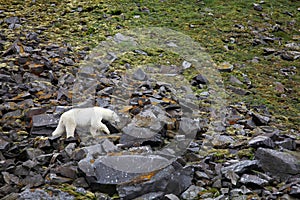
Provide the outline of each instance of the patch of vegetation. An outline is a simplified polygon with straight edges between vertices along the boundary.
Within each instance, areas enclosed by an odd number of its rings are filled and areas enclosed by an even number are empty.
[[[253,148],[250,148],[246,149],[242,149],[237,152],[238,157],[241,158],[245,157],[251,160],[253,160],[255,155],[254,154],[255,150]]]

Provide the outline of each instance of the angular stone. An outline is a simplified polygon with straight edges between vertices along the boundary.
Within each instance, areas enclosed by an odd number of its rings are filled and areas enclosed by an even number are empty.
[[[259,162],[263,170],[270,173],[275,177],[279,177],[282,181],[285,181],[292,176],[300,173],[300,164],[299,162],[300,156],[299,152],[290,152],[288,151],[282,152],[270,149],[260,148],[259,147],[255,154],[255,156]]]
[[[141,144],[145,142],[147,142],[154,145],[159,145],[163,142],[161,141],[159,132],[163,130],[163,122],[161,118],[162,117],[158,117],[154,114],[155,108],[151,106],[151,109],[144,110],[144,111],[137,115],[133,118],[132,122],[122,129],[123,134],[121,136],[120,140],[120,144],[124,144],[126,146],[130,146],[134,144]]]
[[[88,157],[80,161],[78,165],[80,169],[84,172],[90,184],[119,184],[123,183],[128,182],[142,174],[146,173],[150,173],[154,171],[159,170],[169,165],[170,161],[162,157],[153,155],[146,156],[138,155],[123,155],[119,156],[101,156],[95,160],[91,157]]]
[[[70,158],[71,157],[75,149],[76,145],[76,143],[69,143],[65,148],[64,150],[67,154]]]
[[[234,171],[230,170],[229,170],[225,173],[225,177],[230,180],[233,185],[236,185],[239,178],[239,177]]]
[[[26,178],[22,180],[22,184],[32,187],[37,187],[43,184],[44,184],[44,179],[40,174],[30,173],[30,175],[26,176]]]
[[[118,149],[116,145],[109,140],[107,139],[105,139],[101,144],[103,148],[104,152],[108,153],[111,152],[116,152]]]
[[[4,114],[2,118],[4,119],[7,118],[11,118],[15,119],[23,117],[22,116],[22,111],[20,110],[16,110],[14,111],[9,112],[5,114]]]
[[[169,194],[171,193],[175,195],[179,195],[191,185],[193,171],[191,167],[183,167],[176,162],[159,171],[152,177],[148,177],[151,179],[145,179],[148,181],[138,184],[134,184],[134,182],[122,185],[118,185],[117,189],[120,197],[128,200],[145,193],[154,192],[162,192],[165,194]]]
[[[299,183],[297,184],[292,186],[289,193],[290,195],[296,198],[300,198],[300,184]]]
[[[243,85],[243,84],[239,79],[232,75],[231,74],[229,81],[234,84]]]
[[[32,118],[32,126],[35,127],[51,126],[59,124],[58,123],[59,119],[54,116],[55,115],[49,114],[43,114],[39,115],[34,115]]]
[[[199,179],[208,179],[209,181],[210,178],[205,172],[197,171],[195,173],[196,178]]]
[[[17,185],[20,184],[20,179],[16,176],[13,174],[11,174],[7,172],[1,172],[2,174],[3,180],[6,182],[4,183],[11,184]]]
[[[200,74],[198,75],[192,79],[195,80],[197,84],[207,84],[210,82],[208,80],[204,75]]]
[[[258,176],[246,174],[243,174],[240,180],[240,182],[246,185],[250,185],[250,186],[252,185],[253,187],[253,185],[261,187],[265,186],[268,182],[267,180],[260,178]]]
[[[39,156],[44,154],[45,153],[41,150],[36,148],[27,148],[26,151],[27,158],[31,160],[34,159],[35,159]]]
[[[232,171],[238,174],[242,174],[246,172],[251,170],[259,168],[258,167],[258,161],[256,160],[244,160],[229,166],[221,168],[221,172],[224,174],[225,174],[229,171]]]
[[[217,148],[225,148],[229,146],[230,145],[235,143],[235,141],[232,137],[224,135],[216,134],[214,134],[212,142],[213,146]]]
[[[40,115],[34,115],[32,118],[32,125],[31,134],[34,135],[51,135],[51,134],[58,123],[59,119],[52,114],[42,114]]]
[[[61,191],[53,188],[48,187],[47,190],[47,191],[38,188],[33,190],[31,189],[27,189],[20,193],[18,199],[21,200],[35,199],[40,200],[38,199],[49,200],[65,199],[68,200],[75,200],[75,197],[66,192]]]
[[[55,168],[56,173],[64,177],[71,178],[71,179],[75,179],[77,178],[77,174],[78,170],[77,171],[77,166],[67,165],[67,164],[63,166],[59,166]]]
[[[241,88],[231,86],[230,84],[229,86],[227,86],[228,89],[235,93],[239,95],[248,95],[251,93],[249,91]]]
[[[286,138],[282,141],[278,141],[274,142],[277,143],[275,144],[283,148],[290,150],[296,150],[296,144],[295,140],[294,140],[290,138]]]
[[[248,143],[250,147],[252,147],[256,148],[261,147],[274,148],[275,145],[271,138],[270,138],[266,136],[260,135],[261,136],[257,136],[251,139]]]
[[[258,114],[259,113],[252,113],[253,120],[254,122],[257,126],[266,125],[270,122],[270,117]]]
[[[4,151],[8,149],[6,148],[8,148],[10,143],[2,138],[0,138],[0,151]]]
[[[200,192],[205,190],[205,188],[193,185],[191,185],[187,190],[182,193],[180,197],[185,200],[196,199],[196,198],[199,194]]]

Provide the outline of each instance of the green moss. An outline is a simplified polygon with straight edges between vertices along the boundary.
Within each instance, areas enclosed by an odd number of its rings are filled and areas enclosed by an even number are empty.
[[[255,152],[253,148],[248,148],[246,149],[242,149],[237,152],[238,157],[241,158],[245,157],[251,160],[254,159],[254,154]]]

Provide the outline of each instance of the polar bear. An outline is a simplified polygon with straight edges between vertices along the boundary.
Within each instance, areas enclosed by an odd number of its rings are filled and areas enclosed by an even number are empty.
[[[110,132],[106,125],[101,122],[102,119],[112,122],[118,122],[120,121],[118,115],[113,111],[112,110],[100,107],[90,107],[88,108],[75,108],[68,111],[62,114],[60,118],[58,126],[52,134],[52,136],[56,136],[61,135],[66,131],[67,138],[72,137],[74,137],[75,128],[78,126],[79,127],[90,127],[90,131],[93,137],[97,136],[97,130],[102,131],[103,131],[108,134],[110,134]]]

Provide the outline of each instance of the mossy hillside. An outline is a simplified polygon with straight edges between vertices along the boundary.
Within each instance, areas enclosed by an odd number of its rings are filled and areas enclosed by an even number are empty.
[[[8,2],[1,0],[1,8],[7,16],[18,16],[25,19],[27,25],[16,30],[6,30],[6,34],[10,40],[5,47],[9,46],[14,40],[13,36],[15,32],[21,33],[25,31],[38,28],[42,30],[45,39],[49,42],[66,42],[72,44],[74,50],[79,51],[83,49],[96,47],[99,42],[120,31],[138,27],[157,26],[170,28],[190,36],[204,47],[217,65],[224,62],[229,62],[235,66],[234,72],[222,73],[226,85],[229,84],[228,80],[231,74],[242,79],[242,74],[246,74],[255,86],[251,90],[251,94],[247,96],[242,96],[234,94],[230,94],[229,102],[244,101],[252,105],[266,104],[278,120],[277,126],[299,128],[299,78],[299,61],[286,61],[275,55],[263,56],[264,48],[273,48],[279,51],[286,49],[285,44],[292,42],[299,42],[299,13],[296,9],[300,6],[298,1],[265,1],[262,11],[258,11],[253,8],[253,1],[247,0],[228,1],[224,2],[219,0],[193,1],[127,1],[123,0],[115,1],[103,1],[97,0],[91,1],[76,1],[72,0],[60,1],[55,0],[49,1],[26,1],[16,0]],[[120,65],[127,63],[135,64],[141,62],[155,62],[165,64],[167,59],[169,64],[178,64],[183,60],[169,52],[162,58],[156,53],[151,53],[147,56],[126,55],[118,60]],[[262,37],[282,38],[266,44],[253,45],[254,40]],[[285,98],[275,91],[274,82],[281,82],[287,90]],[[279,69],[296,66],[297,74],[293,76],[284,76]],[[157,53],[157,49],[149,50]],[[191,78],[194,74],[190,74],[187,78]],[[6,23],[1,24],[5,29]],[[259,61],[253,63],[254,58]]]

